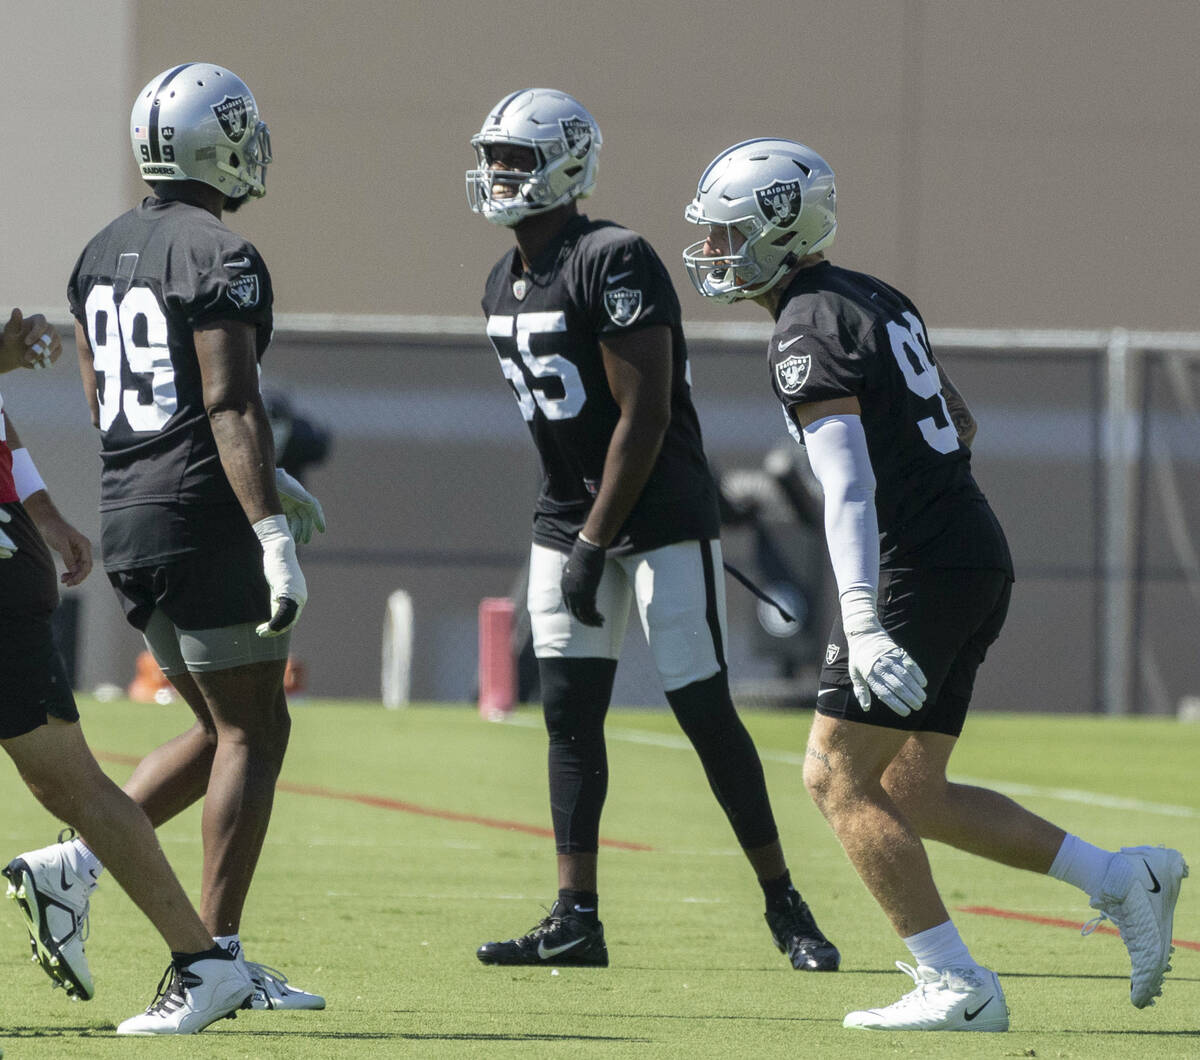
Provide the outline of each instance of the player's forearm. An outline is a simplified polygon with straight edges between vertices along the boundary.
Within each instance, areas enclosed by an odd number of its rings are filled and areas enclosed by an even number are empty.
[[[268,516],[281,514],[282,510],[276,488],[273,443],[267,418],[259,402],[239,407],[217,407],[209,410],[209,419],[223,468],[233,490],[249,521],[255,523]]]
[[[666,427],[654,422],[640,424],[621,418],[610,440],[600,489],[582,531],[585,539],[606,547],[617,534],[636,504],[652,472],[661,449]]]

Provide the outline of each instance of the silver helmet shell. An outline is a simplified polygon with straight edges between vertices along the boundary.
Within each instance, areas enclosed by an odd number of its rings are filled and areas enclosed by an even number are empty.
[[[271,161],[269,130],[260,117],[255,99],[243,81],[229,70],[213,64],[192,62],[176,66],[157,75],[139,93],[131,110],[130,129],[132,149],[142,177],[149,182],[197,180],[216,188],[232,199],[265,196],[265,168]]]
[[[602,139],[599,127],[588,111],[572,96],[554,89],[534,88],[517,91],[503,98],[493,107],[479,132],[470,139],[477,156],[478,168],[466,172],[466,190],[471,209],[496,224],[511,228],[530,216],[590,195],[594,188]],[[491,148],[497,145],[511,145],[532,148],[535,160],[532,170],[525,171],[492,168]]]
[[[685,219],[695,225],[725,225],[730,251],[719,256],[704,253],[705,239],[690,245],[683,252],[683,260],[694,286],[703,296],[725,303],[766,294],[802,257],[829,248],[836,234],[836,195],[833,170],[823,158],[801,143],[785,139],[759,138],[738,143],[717,156],[701,175],[694,200],[685,208]]]

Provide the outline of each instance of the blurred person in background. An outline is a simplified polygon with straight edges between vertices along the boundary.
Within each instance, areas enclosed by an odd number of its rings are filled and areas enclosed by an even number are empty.
[[[1131,1001],[1138,1008],[1153,1004],[1170,964],[1173,913],[1187,867],[1179,852],[1150,845],[1105,851],[1038,817],[998,792],[950,782],[945,771],[964,724],[978,667],[1004,624],[1013,584],[1012,563],[1003,531],[971,473],[969,448],[977,427],[964,401],[934,358],[923,320],[910,299],[876,278],[836,266],[824,258],[837,230],[834,173],[819,154],[795,140],[760,138],[725,149],[704,172],[684,217],[706,233],[682,255],[698,293],[721,304],[750,298],[773,316],[768,358],[774,392],[824,491],[824,528],[840,599],[840,612],[830,636],[806,755],[805,783],[858,872],[912,955],[915,967],[897,961],[917,987],[890,1006],[847,1014],[845,1027],[884,1030],[1008,1030],[1007,1006],[996,974],[976,962],[955,927],[934,883],[922,838],[1071,883],[1089,895],[1092,907],[1117,924],[1131,959]]]

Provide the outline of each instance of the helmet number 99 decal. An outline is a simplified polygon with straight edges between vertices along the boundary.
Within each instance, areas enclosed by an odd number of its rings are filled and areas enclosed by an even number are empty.
[[[917,425],[926,442],[936,451],[943,454],[955,452],[959,446],[958,434],[952,423],[947,405],[941,391],[940,376],[930,357],[928,342],[921,320],[912,312],[904,312],[902,316],[905,323],[890,321],[886,325],[892,351],[910,392],[932,404],[932,415],[918,420]]]
[[[556,353],[532,353],[533,337],[566,331],[565,314],[561,311],[519,313],[515,317],[495,314],[487,320],[487,333],[498,355],[503,373],[513,389],[524,419],[530,422],[539,408],[548,420],[564,420],[576,417],[585,404],[586,396],[578,370],[571,361]],[[562,389],[561,397],[553,392]]]
[[[139,286],[130,287],[118,307],[115,302],[113,286],[98,284],[90,290],[85,304],[88,336],[92,349],[97,382],[101,431],[108,431],[122,410],[131,429],[138,432],[156,432],[163,428],[178,407],[175,378],[167,341],[167,320],[152,290]]]

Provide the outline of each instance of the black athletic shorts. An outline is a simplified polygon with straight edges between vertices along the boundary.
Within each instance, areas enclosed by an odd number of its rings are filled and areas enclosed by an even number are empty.
[[[817,700],[817,712],[828,716],[901,730],[937,732],[957,737],[961,733],[972,694],[975,677],[990,645],[997,639],[1007,615],[1013,582],[1006,571],[973,569],[936,569],[880,572],[879,609],[882,626],[917,662],[928,680],[924,706],[903,718],[873,696],[870,711],[863,712],[854,695],[848,671],[847,646],[840,615],[836,618],[825,657]]]
[[[216,629],[251,622],[258,623],[268,620],[270,594],[264,573],[262,551],[257,539],[252,534],[249,538],[239,537],[224,550],[188,553],[174,559],[150,566],[108,572],[109,581],[115,588],[129,624],[143,632],[155,608],[160,609],[175,626],[184,630]]]
[[[58,601],[57,572],[46,546],[21,505],[14,503],[4,505],[12,520],[4,528],[18,548],[10,559],[0,559],[0,739],[8,739],[27,734],[54,717],[76,723],[79,717],[65,667],[52,637],[51,616]]]

